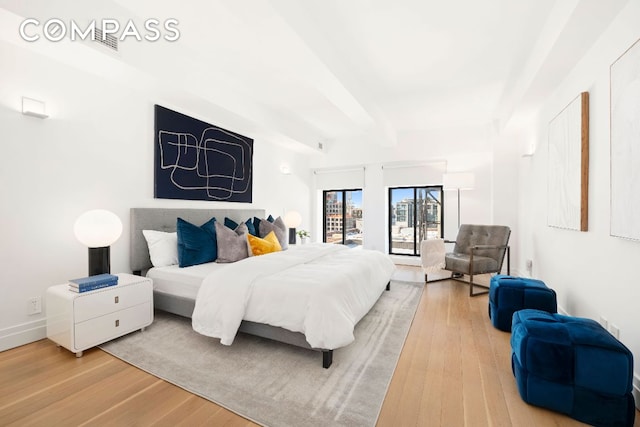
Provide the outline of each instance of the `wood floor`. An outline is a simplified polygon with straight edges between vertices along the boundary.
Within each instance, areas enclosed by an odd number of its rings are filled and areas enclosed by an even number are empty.
[[[487,316],[487,296],[469,298],[467,286],[459,282],[444,281],[427,284],[381,411],[377,426],[569,426],[582,424],[562,415],[528,405],[519,397],[510,366],[510,335],[492,328]],[[116,426],[177,425],[248,426],[254,424],[217,405],[137,369],[97,349],[88,350],[79,360],[71,353],[45,339],[31,344],[0,353],[0,426],[90,426],[105,425]],[[418,269],[399,269],[397,278],[407,280],[422,277]]]

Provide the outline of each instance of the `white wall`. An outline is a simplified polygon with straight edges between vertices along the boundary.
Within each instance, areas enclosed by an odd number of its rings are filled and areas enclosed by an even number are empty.
[[[2,234],[0,249],[1,290],[0,307],[0,350],[43,338],[46,309],[39,315],[27,315],[27,298],[37,296],[44,298],[46,288],[87,274],[87,249],[74,239],[73,222],[84,211],[96,208],[110,209],[120,217],[124,226],[123,236],[111,247],[112,272],[129,272],[129,208],[134,207],[248,207],[244,204],[168,200],[155,200],[153,194],[153,104],[158,103],[215,124],[223,123],[226,118],[205,109],[175,100],[186,98],[179,94],[173,99],[160,99],[5,43],[0,43],[0,122],[3,165],[0,169]],[[285,209],[297,208],[308,219],[310,201],[307,160],[303,156],[258,138],[254,143],[253,206],[266,209],[270,213],[282,215]],[[50,118],[44,120],[22,115],[20,109],[22,95],[46,101]],[[290,165],[292,175],[283,175],[278,171],[282,162]]]
[[[537,148],[533,157],[519,159],[519,232],[524,243],[520,247],[521,259],[533,259],[533,275],[543,280],[558,292],[558,305],[571,315],[599,320],[601,315],[620,328],[620,340],[636,355],[635,372],[640,372],[640,314],[636,305],[640,299],[640,284],[636,269],[640,254],[640,243],[609,236],[610,213],[609,66],[640,37],[640,1],[632,1],[626,7],[572,71],[527,127],[514,130],[519,136],[526,134],[534,138]],[[549,121],[583,90],[590,93],[589,219],[587,233],[547,227],[546,223],[547,201],[547,138]]]

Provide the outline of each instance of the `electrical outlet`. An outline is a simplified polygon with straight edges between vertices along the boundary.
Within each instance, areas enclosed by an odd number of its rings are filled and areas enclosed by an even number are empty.
[[[614,324],[611,324],[609,330],[612,335],[617,339],[619,340],[620,331],[618,326]]]
[[[38,296],[36,297],[32,297],[28,299],[27,312],[28,315],[32,315],[41,313],[42,311],[42,307],[41,298],[42,297]]]
[[[607,330],[608,330],[608,321],[604,316],[600,316],[600,318],[599,322],[602,327]]]

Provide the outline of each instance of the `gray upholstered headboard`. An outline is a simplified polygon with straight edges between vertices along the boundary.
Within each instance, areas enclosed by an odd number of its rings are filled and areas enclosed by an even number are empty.
[[[165,208],[131,208],[130,213],[130,267],[132,271],[143,271],[152,267],[149,255],[147,243],[142,233],[144,229],[171,232],[176,231],[176,222],[178,217],[200,226],[212,217],[223,223],[225,216],[239,223],[253,217],[265,218],[265,210],[261,209],[187,209]]]

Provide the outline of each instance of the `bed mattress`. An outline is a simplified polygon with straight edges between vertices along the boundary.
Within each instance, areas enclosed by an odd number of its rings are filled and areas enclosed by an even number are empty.
[[[204,278],[214,271],[223,269],[229,265],[212,262],[193,266],[181,268],[177,265],[162,267],[154,267],[148,270],[146,276],[152,279],[155,291],[174,296],[190,299],[195,301],[199,289]]]

